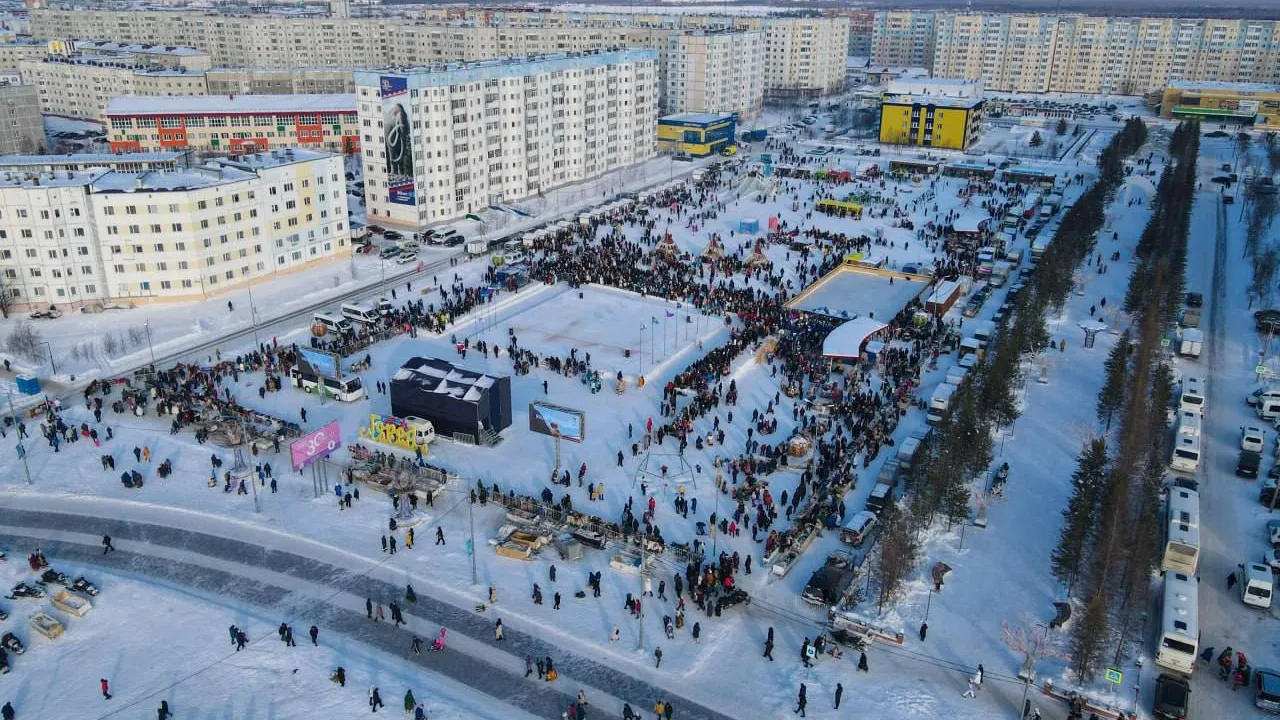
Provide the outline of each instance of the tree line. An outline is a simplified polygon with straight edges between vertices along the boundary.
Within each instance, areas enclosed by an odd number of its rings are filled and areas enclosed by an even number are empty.
[[[918,562],[925,531],[940,518],[950,524],[968,521],[973,497],[970,480],[985,473],[993,459],[993,430],[1013,424],[1019,413],[1016,390],[1023,376],[1022,358],[1044,352],[1051,343],[1044,316],[1049,309],[1061,309],[1071,289],[1074,271],[1094,249],[1095,237],[1105,219],[1104,209],[1124,179],[1124,161],[1146,142],[1147,127],[1139,118],[1131,118],[1098,157],[1099,177],[1065,213],[1035,272],[1027,278],[981,361],[952,396],[951,406],[927,447],[921,450],[906,481],[913,493],[908,504],[887,507],[881,516],[880,561],[876,572],[881,608],[895,597]]]
[[[1114,645],[1114,662],[1118,662],[1129,634],[1144,618],[1151,574],[1161,557],[1161,488],[1169,454],[1168,413],[1173,401],[1173,377],[1159,343],[1176,320],[1183,301],[1187,237],[1196,188],[1196,165],[1200,135],[1198,123],[1188,122],[1177,127],[1169,141],[1170,164],[1164,169],[1151,205],[1151,217],[1139,240],[1123,307],[1132,321],[1110,352],[1104,366],[1105,379],[1095,407],[1101,434],[1087,442],[1079,456],[1057,546],[1051,555],[1051,571],[1083,609],[1070,635],[1071,669],[1081,682],[1092,681],[1107,659],[1108,650]]]

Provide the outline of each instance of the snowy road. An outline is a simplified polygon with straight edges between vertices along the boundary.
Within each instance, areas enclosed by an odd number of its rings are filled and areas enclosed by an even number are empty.
[[[373,647],[390,652],[539,717],[558,717],[579,687],[585,687],[594,704],[610,714],[620,714],[623,700],[646,710],[659,698],[673,698],[681,718],[725,720],[729,717],[655,685],[638,679],[509,627],[506,634],[511,652],[501,652],[491,640],[493,615],[476,613],[430,597],[431,587],[417,577],[418,603],[403,608],[410,624],[404,631],[388,623],[371,623],[361,615],[362,598],[401,598],[402,587],[322,560],[233,539],[242,526],[227,520],[222,535],[155,523],[94,517],[79,514],[0,507],[0,541],[17,555],[39,545],[55,564],[60,560],[95,565],[161,582],[223,595],[282,613],[297,624],[316,623],[327,632],[338,632]],[[563,681],[552,685],[523,680],[524,653],[553,657]],[[413,655],[406,652],[413,634],[429,639],[439,625],[450,629],[450,652]],[[103,556],[98,541],[104,533],[115,539],[120,551]]]

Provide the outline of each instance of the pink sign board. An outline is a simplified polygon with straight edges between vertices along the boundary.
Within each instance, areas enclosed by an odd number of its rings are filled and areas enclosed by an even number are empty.
[[[334,421],[310,433],[293,442],[290,446],[291,461],[294,470],[300,470],[319,460],[328,456],[338,449],[341,445],[339,423]]]

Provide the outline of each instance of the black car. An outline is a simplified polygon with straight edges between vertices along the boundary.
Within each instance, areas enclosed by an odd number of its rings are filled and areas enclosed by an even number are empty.
[[[1191,690],[1187,681],[1181,678],[1162,673],[1157,680],[1153,712],[1156,717],[1171,720],[1186,720]]]
[[[383,233],[383,237],[388,240],[392,240],[393,241],[402,239],[402,234],[396,231],[392,230],[387,230]]]
[[[1249,451],[1240,451],[1236,469],[1236,476],[1253,479],[1257,478],[1259,473],[1262,457],[1260,453]]]
[[[1198,308],[1202,307],[1203,301],[1203,297],[1201,293],[1195,292],[1189,292],[1186,297],[1186,303],[1188,307]]]
[[[444,245],[447,247],[455,247],[464,243],[465,239],[463,235],[457,234],[448,236],[444,240]]]

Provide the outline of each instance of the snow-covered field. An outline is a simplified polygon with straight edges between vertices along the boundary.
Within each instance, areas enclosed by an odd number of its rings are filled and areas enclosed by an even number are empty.
[[[371,490],[350,510],[338,511],[329,492],[315,499],[309,477],[285,473],[285,456],[267,455],[280,481],[278,494],[260,486],[257,500],[206,487],[210,454],[228,451],[167,432],[167,419],[104,414],[116,437],[100,450],[83,441],[54,452],[37,439],[26,454],[36,484],[27,489],[11,443],[0,452],[0,499],[39,495],[106,498],[167,507],[300,536],[376,561],[408,578],[418,590],[462,607],[488,602],[488,586],[496,587],[504,623],[738,717],[789,717],[799,683],[807,683],[814,718],[862,715],[884,719],[1013,717],[1021,705],[1022,683],[1014,677],[1023,658],[1001,642],[1001,623],[1046,623],[1064,593],[1049,576],[1049,560],[1080,444],[1096,429],[1093,406],[1113,332],[1085,350],[1077,323],[1100,317],[1115,329],[1126,320],[1116,314],[1128,277],[1128,258],[1148,215],[1153,180],[1135,175],[1117,193],[1098,252],[1120,252],[1121,262],[1081,267],[1078,293],[1049,324],[1053,339],[1067,344],[1027,369],[1022,418],[997,441],[998,459],[1013,468],[1005,498],[988,502],[989,527],[940,528],[928,538],[925,559],[901,600],[878,614],[874,606],[859,608],[868,621],[906,635],[903,646],[877,645],[869,652],[871,673],[855,673],[856,652],[806,668],[799,661],[800,642],[821,632],[826,617],[797,598],[806,580],[838,542],[833,532],[820,537],[785,578],[773,580],[760,567],[761,546],[748,536],[716,538],[717,549],[754,557],[758,571],[736,578],[754,601],[713,618],[691,609],[686,627],[664,638],[660,618],[674,613],[673,599],[648,598],[643,627],[623,609],[623,594],[640,592],[640,580],[609,567],[610,552],[588,551],[580,562],[563,562],[548,552],[528,563],[499,557],[484,543],[505,520],[496,506],[474,507],[476,585],[462,541],[471,529],[464,492],[477,481],[535,496],[544,486],[556,452],[551,439],[529,432],[523,408],[538,398],[586,412],[587,442],[562,446],[562,467],[588,466],[588,482],[606,484],[605,498],[591,501],[583,487],[555,488],[591,513],[615,521],[636,488],[641,459],[628,452],[650,416],[657,420],[663,385],[728,335],[723,316],[703,317],[663,300],[601,287],[530,286],[467,315],[442,334],[388,340],[370,349],[369,388],[414,356],[437,356],[489,373],[510,374],[510,359],[456,351],[463,339],[505,347],[509,331],[541,356],[592,353],[593,367],[629,380],[620,396],[607,381],[601,393],[543,368],[512,379],[515,420],[495,449],[435,442],[430,460],[465,479],[421,515],[418,547],[387,558],[379,548],[391,503]],[[900,222],[942,222],[951,214],[976,213],[987,196],[959,197],[966,181],[946,177],[937,181],[869,183],[860,188],[895,200],[901,214],[850,221],[810,213],[815,189],[809,181],[782,181],[764,201],[732,183],[718,193],[723,212],[695,220],[654,211],[682,251],[699,254],[715,232],[731,254],[750,252],[757,237],[741,232],[740,219],[779,217],[792,225],[884,237],[873,249],[893,267],[929,259],[933,252]],[[173,639],[164,667],[182,674],[221,654],[226,624],[245,621],[269,634],[274,625],[246,607],[230,608],[171,589],[152,590],[134,578],[108,578],[102,606],[67,632],[70,642],[38,647],[15,663],[15,674],[32,658],[63,669],[85,708],[97,707],[97,665],[74,663],[81,626],[101,620],[104,634]],[[347,713],[347,705],[314,703],[362,702],[362,695],[336,696],[324,673],[360,650],[357,644],[287,651],[309,659],[296,675],[280,676],[292,656],[272,641],[248,669],[219,666],[222,683],[183,682],[172,697],[180,718],[187,706],[238,717],[239,700],[273,708],[271,717],[302,717],[304,709]],[[793,407],[764,358],[748,351],[730,369],[740,395],[733,424],[723,406],[697,422],[700,432],[716,417],[726,431],[725,445],[684,452],[694,473],[685,494],[699,502],[688,520],[675,513],[672,488],[655,488],[656,522],[670,541],[694,538],[693,520],[731,509],[713,488],[716,456],[736,456],[746,442],[746,416],[774,401],[778,440],[791,435]],[[1238,534],[1204,561],[1215,614],[1203,620],[1207,644],[1236,642],[1232,627],[1264,633],[1219,586],[1247,543],[1260,552],[1254,501],[1246,523],[1233,521],[1255,486],[1237,483],[1230,508],[1213,514],[1217,532]],[[338,419],[345,444],[352,444],[371,413],[390,414],[386,395],[355,404],[320,403],[290,387],[259,400],[260,373],[246,373],[223,384],[244,404],[294,421],[306,406],[308,430]],[[1242,397],[1249,382],[1251,329],[1242,303],[1246,269],[1232,267],[1228,353],[1215,372]],[[150,321],[154,339],[168,349],[245,319],[224,311],[196,319],[187,307]],[[59,348],[106,330],[87,322],[130,323],[139,311],[124,315],[68,317],[40,327]],[[1197,206],[1188,289],[1207,293],[1214,233]],[[474,261],[397,289],[429,302],[456,278],[469,287],[480,281],[484,265]],[[498,717],[492,707],[456,688],[444,688],[431,717]],[[1122,665],[1126,680],[1109,697],[1126,708],[1132,704],[1137,680],[1149,690],[1153,665],[1139,650]],[[278,311],[305,301],[300,284],[254,291],[256,305]],[[779,243],[763,248],[797,294],[804,285],[793,250]],[[1100,132],[1076,158],[1044,165],[1065,173],[1089,172],[1106,135]],[[112,671],[121,696],[158,690],[166,679]],[[1235,416],[1216,429],[1215,467],[1231,462]],[[946,354],[923,376],[917,397],[927,397],[956,358]],[[1250,712],[1243,695],[1208,690],[1230,718]],[[833,153],[820,166],[859,172],[874,160]],[[50,694],[28,689],[22,700],[37,713],[63,710]],[[167,614],[111,615],[117,597],[144,597],[132,602]],[[591,571],[603,572],[603,599],[573,597]],[[961,699],[966,679],[981,662],[988,678],[977,699]],[[767,477],[772,494],[795,491],[799,475],[784,470]],[[932,593],[927,571],[938,560],[953,567],[942,592]],[[923,413],[912,408],[893,434],[898,441],[924,425]],[[134,467],[148,477],[143,490],[125,490],[116,477]],[[1046,659],[1040,675],[1070,686],[1062,660]],[[873,483],[863,480],[846,499],[850,512],[860,509]],[[655,577],[670,582],[684,565],[664,555]],[[775,663],[759,657],[767,627],[776,633]],[[1215,168],[1225,143],[1204,142],[1205,168]],[[1250,651],[1256,665],[1277,662],[1275,644]],[[1047,718],[1063,717],[1066,708],[1032,693]],[[175,477],[155,479],[151,464],[171,458]],[[67,421],[95,423],[81,404],[66,410]],[[438,525],[450,539],[443,549],[430,545],[430,532]],[[357,266],[352,282],[377,274],[376,261]],[[305,341],[305,327],[279,333],[279,342]],[[105,451],[116,457],[117,472],[103,472],[98,457]],[[845,685],[841,711],[829,709],[836,682]],[[156,460],[131,462],[133,447],[148,447]],[[990,318],[1005,291],[998,290],[977,319]],[[549,596],[542,606],[528,600],[534,582]],[[589,202],[594,190],[566,197],[564,204]],[[859,472],[873,478],[887,452]],[[638,242],[640,226],[624,225],[617,229]],[[523,653],[515,646],[506,661],[522,668]],[[656,642],[665,652],[657,670],[650,654]],[[552,609],[550,594],[562,592],[565,610]],[[924,642],[916,634],[927,613],[930,630]],[[690,625],[701,622],[700,643],[691,642]],[[239,682],[233,698],[220,687]],[[228,345],[225,357],[245,348]]]

